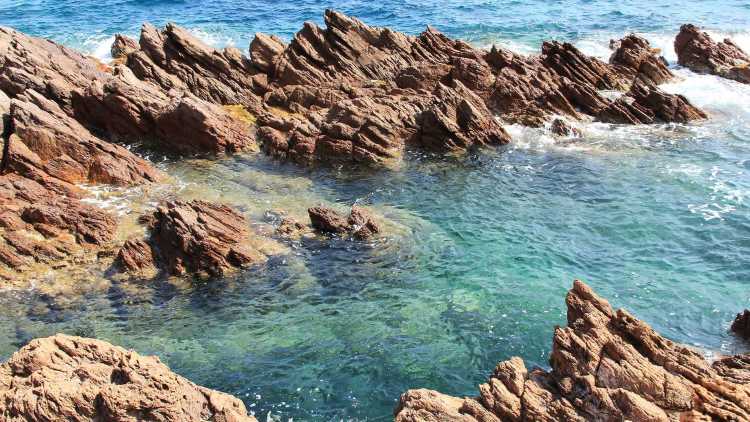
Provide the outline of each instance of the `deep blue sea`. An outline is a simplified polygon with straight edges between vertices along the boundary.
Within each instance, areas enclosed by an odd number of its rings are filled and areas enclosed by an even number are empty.
[[[240,155],[213,162],[203,160],[159,161],[174,178],[162,188],[162,195],[220,200],[239,207],[261,231],[269,220],[267,210],[281,209],[303,218],[307,207],[322,203],[343,208],[356,202],[368,205],[387,223],[385,238],[369,243],[314,238],[283,246],[284,252],[261,267],[222,280],[120,283],[95,270],[77,276],[68,290],[56,291],[55,284],[71,285],[61,274],[49,273],[29,290],[0,291],[0,358],[5,359],[31,338],[60,332],[95,337],[159,357],[174,370],[195,382],[239,396],[261,419],[308,421],[389,420],[398,396],[408,388],[427,387],[458,395],[473,395],[498,361],[521,355],[531,365],[546,367],[554,325],[565,323],[564,295],[575,277],[586,281],[616,306],[626,308],[668,337],[712,353],[733,353],[750,349],[726,332],[735,313],[750,305],[750,87],[678,68],[671,44],[682,22],[703,25],[716,37],[729,36],[750,51],[750,3],[745,1],[420,1],[294,1],[0,0],[0,23],[74,47],[106,60],[113,34],[120,32],[137,37],[141,22],[177,22],[216,48],[231,44],[245,51],[255,31],[277,34],[288,40],[306,19],[322,24],[323,9],[333,7],[370,23],[416,34],[428,25],[483,48],[497,42],[522,53],[535,53],[544,38],[571,41],[588,53],[607,59],[609,39],[634,31],[648,37],[671,62],[679,78],[663,88],[684,95],[710,114],[710,120],[694,124],[626,127],[594,123],[579,124],[584,137],[574,142],[556,140],[537,130],[509,126],[514,141],[509,147],[464,158],[410,157],[401,167],[378,172],[336,168],[304,169],[253,155]],[[142,192],[119,192],[93,187],[91,202],[133,218],[144,205]]]

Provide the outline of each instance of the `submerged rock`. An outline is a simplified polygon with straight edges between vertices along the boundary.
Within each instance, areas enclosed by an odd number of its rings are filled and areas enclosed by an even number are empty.
[[[374,220],[371,215],[360,207],[354,206],[351,210],[350,214],[347,218],[329,207],[315,207],[308,209],[308,212],[313,228],[323,233],[336,234],[350,234],[356,238],[362,240],[369,239],[380,231],[379,225]]]
[[[161,269],[172,275],[183,275],[193,273],[205,273],[211,275],[222,275],[234,269],[265,261],[266,256],[249,245],[250,232],[244,217],[228,206],[197,200],[189,202],[177,201],[169,202],[157,209],[149,219],[151,223],[149,240],[128,240],[120,250],[116,263],[120,270],[133,274],[151,273],[156,269]]]
[[[738,314],[733,322],[731,326],[731,331],[732,331],[741,337],[746,339],[750,339],[750,310],[745,310]]]
[[[4,422],[71,421],[150,421],[173,422],[191,421],[238,422],[255,422],[256,418],[249,416],[243,402],[231,395],[199,386],[174,373],[156,357],[143,356],[102,341],[59,334],[52,337],[33,340],[10,357],[0,368],[0,414]]]
[[[499,363],[487,383],[479,386],[480,394],[474,398],[458,398],[427,390],[411,390],[403,394],[395,413],[396,422],[437,421],[563,421],[624,420],[638,421],[699,420],[750,420],[750,357],[743,355],[722,358],[712,363],[690,348],[671,342],[624,310],[613,310],[607,301],[599,297],[584,283],[576,280],[566,299],[568,326],[555,328],[549,372],[539,369],[527,369],[522,359],[515,358]]]
[[[691,23],[681,26],[680,31],[675,40],[674,45],[679,64],[688,68],[695,72],[711,74],[744,83],[750,83],[750,57],[741,49],[729,39],[717,43],[713,41],[709,35]]]

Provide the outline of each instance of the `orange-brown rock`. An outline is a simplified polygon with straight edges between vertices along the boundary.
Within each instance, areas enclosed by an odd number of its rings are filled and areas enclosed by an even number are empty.
[[[365,240],[377,234],[380,230],[379,226],[375,221],[371,215],[360,207],[354,206],[351,210],[350,214],[347,218],[329,207],[311,207],[308,211],[312,226],[316,230],[323,233],[336,234],[340,235],[349,234],[358,239]]]
[[[681,27],[674,43],[675,50],[680,64],[698,73],[711,74],[745,83],[750,83],[750,57],[740,48],[729,39],[726,39],[722,42],[714,42],[708,34],[692,24],[686,24]]]
[[[146,356],[97,340],[59,334],[52,337],[37,339],[22,348],[0,367],[0,419],[9,422],[75,421],[109,421],[113,422],[140,421],[185,422],[189,421],[236,422],[256,422],[255,418],[249,415],[243,403],[233,396],[197,385],[174,373],[156,357]]]
[[[137,41],[133,40],[133,39],[121,34],[115,34],[115,40],[111,47],[110,52],[113,59],[119,59],[124,58],[130,53],[135,51],[139,49],[139,45]]]
[[[250,232],[245,218],[228,206],[197,200],[188,202],[172,201],[158,207],[150,218],[150,237],[146,240],[128,240],[119,251],[116,264],[121,271],[140,275],[159,269],[170,275],[182,275],[196,273],[212,275],[222,275],[234,269],[261,262],[265,259],[265,255],[249,245]]]
[[[499,363],[487,383],[479,385],[479,396],[472,398],[458,398],[427,390],[411,390],[402,395],[394,417],[398,422],[434,421],[489,422],[534,421],[647,421],[750,420],[750,357],[744,355],[722,358],[712,363],[691,348],[673,342],[661,336],[645,323],[623,310],[615,310],[581,281],[576,281],[566,300],[568,308],[568,326],[555,328],[550,360],[551,370],[527,369],[520,357]]]

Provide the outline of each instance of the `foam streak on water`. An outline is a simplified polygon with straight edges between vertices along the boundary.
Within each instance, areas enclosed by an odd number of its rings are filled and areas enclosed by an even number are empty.
[[[287,244],[288,250],[263,266],[226,279],[199,282],[172,280],[125,284],[92,269],[76,283],[77,295],[49,293],[43,284],[57,281],[52,273],[30,291],[0,293],[0,358],[5,358],[31,338],[60,332],[96,337],[160,357],[176,371],[197,383],[238,395],[257,416],[274,420],[388,420],[398,395],[410,387],[428,387],[456,395],[472,395],[498,361],[516,355],[546,367],[553,327],[565,323],[564,295],[574,278],[583,278],[616,306],[624,306],[672,339],[712,351],[729,353],[746,349],[725,331],[735,312],[750,306],[750,123],[750,87],[678,68],[671,43],[681,23],[697,23],[750,49],[750,8],[742,2],[564,0],[559,2],[482,0],[431,2],[236,1],[50,0],[0,0],[0,23],[57,40],[107,61],[110,40],[118,32],[137,37],[141,23],[176,21],[213,46],[233,45],[245,52],[254,32],[271,32],[289,39],[306,19],[321,23],[324,7],[334,7],[369,22],[416,34],[428,24],[482,47],[497,43],[524,53],[538,52],[542,39],[561,38],[606,61],[609,41],[632,31],[644,35],[665,54],[678,78],[662,88],[684,95],[711,115],[708,121],[685,125],[624,126],[575,121],[583,138],[556,140],[545,130],[508,126],[515,143],[506,148],[461,159],[412,156],[401,168],[382,172],[308,169],[276,163],[259,155],[237,156],[215,162],[204,160],[159,163],[173,179],[149,191],[90,188],[89,202],[123,215],[125,228],[133,229],[136,217],[164,198],[198,198],[228,202],[253,220],[253,230],[268,230],[282,210],[303,220],[307,207],[323,203],[342,208],[362,202],[388,223],[385,238],[367,243],[339,240],[305,239]]]

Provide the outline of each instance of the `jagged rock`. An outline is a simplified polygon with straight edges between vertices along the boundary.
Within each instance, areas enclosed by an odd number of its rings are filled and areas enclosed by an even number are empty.
[[[256,418],[249,416],[243,403],[233,396],[197,385],[174,373],[156,357],[140,355],[103,341],[58,334],[52,337],[33,340],[10,357],[0,368],[0,417],[7,422],[34,422],[61,420],[82,422],[96,420],[119,422],[139,420],[145,421],[180,422],[184,421],[255,422]]]
[[[359,207],[353,206],[348,218],[340,214],[331,208],[321,207],[315,207],[308,209],[308,212],[313,228],[321,232],[326,233],[343,235],[344,234],[350,234],[356,238],[363,240],[368,239],[379,232],[379,227],[370,214]]]
[[[733,322],[731,326],[731,330],[743,338],[750,339],[750,310],[745,310],[738,314]]]
[[[25,156],[26,160],[10,160],[8,166],[22,174],[30,173],[32,166],[55,178],[71,183],[99,183],[121,185],[135,185],[159,180],[164,176],[148,162],[136,156],[125,148],[104,141],[94,136],[75,120],[67,116],[57,104],[32,90],[27,91],[11,101],[10,115],[13,131],[10,141],[15,149],[17,142],[23,143],[28,152]]]
[[[115,40],[112,45],[110,51],[113,59],[120,59],[125,58],[129,54],[139,49],[139,45],[137,41],[133,40],[133,39],[121,34],[115,34]]]
[[[708,34],[692,24],[681,25],[680,31],[675,40],[674,45],[679,64],[699,73],[704,73],[716,75],[744,83],[750,83],[750,57],[728,38],[718,43],[714,42]]]
[[[128,55],[127,64],[138,78],[152,82],[166,90],[175,89],[186,90],[205,101],[222,105],[240,104],[252,110],[257,108],[261,100],[259,96],[263,90],[267,77],[254,77],[259,73],[252,65],[249,59],[233,46],[220,50],[209,47],[185,30],[171,23],[162,31],[147,23],[142,26],[140,41],[140,50]]]
[[[117,264],[120,270],[136,274],[156,268],[163,270],[171,275],[183,275],[191,273],[205,273],[211,275],[222,275],[235,269],[264,261],[266,255],[248,245],[250,234],[245,218],[228,206],[197,200],[188,202],[173,201],[159,207],[149,219],[151,223],[149,240],[131,240],[125,243],[118,254]]]
[[[748,420],[750,416],[750,356],[744,355],[722,358],[712,363],[690,348],[669,341],[624,310],[613,310],[607,301],[599,297],[585,284],[576,280],[566,299],[568,310],[568,326],[555,329],[549,372],[538,369],[528,370],[519,357],[499,363],[488,382],[479,386],[480,394],[477,398],[458,398],[427,390],[411,390],[402,395],[394,416],[397,422],[444,421],[581,421],[620,420],[642,421],[713,420]]]
[[[157,260],[152,245],[147,241],[143,239],[128,239],[120,249],[116,258],[115,265],[123,272],[141,275],[147,277],[156,275],[157,270]]]
[[[250,45],[249,52],[252,64],[265,74],[273,75],[275,62],[281,55],[286,47],[283,41],[278,37],[274,35],[268,35],[260,33],[256,33],[254,38]]]
[[[580,137],[581,133],[577,128],[571,126],[569,123],[562,119],[556,118],[551,122],[550,130],[553,134],[564,137]]]
[[[624,73],[633,75],[629,79],[634,80],[638,77],[654,85],[665,83],[674,77],[673,73],[669,70],[667,60],[660,56],[656,56],[660,51],[651,47],[649,42],[645,39],[632,33],[618,41],[610,40],[610,46],[614,51],[610,59],[610,63],[621,68]]]
[[[74,94],[73,102],[77,118],[117,139],[134,140],[151,139],[162,148],[171,152],[186,153],[204,152],[221,153],[231,153],[255,147],[252,126],[247,122],[237,118],[220,106],[202,100],[189,93],[174,91],[165,93],[154,84],[137,79],[127,67],[117,66],[113,75],[104,81],[95,81],[84,91]]]

